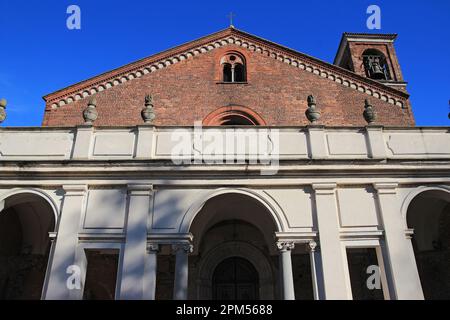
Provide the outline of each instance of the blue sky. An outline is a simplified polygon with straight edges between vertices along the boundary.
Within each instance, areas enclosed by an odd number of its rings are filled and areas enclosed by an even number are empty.
[[[450,125],[448,117],[450,93],[450,0],[409,1],[367,1],[363,0],[329,1],[262,1],[229,0],[225,1],[136,1],[74,0],[70,1],[0,0],[0,44],[0,96],[8,100],[8,119],[0,126],[40,126],[45,105],[42,96],[64,87],[152,54],[225,28],[229,25],[227,14],[232,10],[236,15],[234,25],[240,29],[332,63],[342,32],[374,32],[366,28],[366,8],[373,3],[381,7],[381,33],[399,33],[396,47],[405,80],[409,82],[408,88],[417,125]],[[66,9],[71,3],[81,7],[81,30],[67,30],[66,25]]]

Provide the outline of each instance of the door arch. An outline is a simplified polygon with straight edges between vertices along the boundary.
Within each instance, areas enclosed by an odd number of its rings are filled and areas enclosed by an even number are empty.
[[[239,257],[248,261],[255,269],[258,276],[258,298],[264,300],[274,300],[274,280],[272,267],[268,259],[260,250],[248,243],[237,241],[230,241],[219,245],[212,250],[209,251],[200,262],[196,276],[197,282],[197,298],[201,300],[209,300],[213,298],[213,279],[215,270],[219,264],[229,258],[234,258]]]

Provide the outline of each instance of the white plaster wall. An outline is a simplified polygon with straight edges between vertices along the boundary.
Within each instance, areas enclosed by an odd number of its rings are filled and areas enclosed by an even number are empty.
[[[331,157],[341,157],[364,158],[368,158],[368,150],[365,136],[365,132],[361,130],[355,131],[357,130],[337,130],[335,131],[331,131],[326,133],[326,142],[328,154]]]
[[[370,186],[355,186],[353,187],[342,187],[337,189],[337,198],[339,210],[340,224],[341,227],[359,227],[378,226],[379,222],[375,199],[375,194]]]
[[[393,158],[405,158],[421,155],[428,158],[448,156],[450,151],[450,136],[448,130],[448,129],[441,128],[443,129],[426,130],[418,129],[405,131],[400,129],[396,130],[391,129],[384,132],[385,139],[389,156]]]
[[[16,131],[0,132],[0,159],[14,159],[29,160],[47,158],[65,159],[70,157],[73,145],[74,135],[72,132],[66,131],[43,131],[45,130],[35,131],[18,130]]]
[[[83,218],[82,225],[82,229],[122,229],[124,226],[125,218],[126,214],[127,192],[125,188],[121,188],[119,189],[92,189],[88,191],[86,210]]]
[[[135,145],[135,134],[132,130],[128,131],[111,130],[109,131],[102,131],[96,132],[94,136],[93,150],[92,157],[132,157],[134,153]]]
[[[274,199],[282,210],[287,220],[289,228],[301,228],[312,229],[314,226],[313,220],[312,199],[312,190],[308,187],[297,187],[299,188],[277,189],[268,189],[264,191]]]
[[[153,195],[153,207],[152,214],[150,218],[150,227],[152,232],[176,232],[178,231],[183,218],[185,214],[196,199],[206,194],[208,190],[202,189],[155,189]]]

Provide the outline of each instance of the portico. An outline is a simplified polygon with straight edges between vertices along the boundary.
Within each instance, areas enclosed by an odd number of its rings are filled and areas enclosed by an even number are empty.
[[[276,176],[261,176],[260,164],[246,166],[201,164],[196,167],[168,167],[163,154],[167,144],[157,143],[156,147],[136,158],[119,154],[116,146],[106,147],[115,159],[106,166],[97,151],[106,135],[130,143],[130,147],[141,150],[142,139],[131,145],[130,135],[155,135],[153,141],[164,141],[169,129],[157,127],[147,131],[123,129],[108,130],[83,128],[83,138],[69,139],[72,130],[41,129],[33,135],[35,148],[24,156],[31,165],[18,168],[13,152],[19,132],[26,133],[28,129],[2,129],[2,177],[0,185],[1,218],[9,217],[3,228],[20,227],[33,252],[49,253],[38,290],[44,299],[114,298],[119,299],[348,299],[381,297],[387,299],[420,299],[446,295],[444,286],[438,293],[429,292],[434,280],[429,274],[430,262],[446,270],[441,258],[447,251],[448,183],[446,176],[450,154],[431,154],[435,137],[448,134],[436,129],[381,129],[377,131],[360,129],[331,129],[314,127],[311,135],[298,130],[280,128],[280,151],[284,150]],[[377,266],[380,272],[381,294],[373,295],[364,285],[367,278],[358,279],[358,273],[371,265]],[[74,160],[78,153],[48,155],[44,160],[36,151],[45,146],[51,138],[59,147],[86,154],[86,160]],[[366,154],[361,156],[358,164],[348,165],[347,152],[362,152],[360,141],[367,141]],[[422,140],[429,144],[422,153],[400,142]],[[327,137],[308,154],[300,150],[319,135]],[[424,205],[430,208],[427,230],[421,224]],[[67,278],[79,274],[79,287],[67,287]],[[342,148],[336,143],[344,138],[356,141]],[[299,147],[284,149],[285,138]],[[32,216],[38,218],[39,224],[26,224]],[[69,266],[80,273],[67,272]],[[305,156],[312,163],[304,165]],[[46,227],[37,232],[36,225]],[[372,151],[385,150],[384,155]],[[93,276],[99,283],[92,285]]]

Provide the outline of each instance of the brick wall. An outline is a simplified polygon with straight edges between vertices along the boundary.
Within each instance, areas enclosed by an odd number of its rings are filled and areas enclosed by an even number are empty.
[[[362,116],[364,105],[364,99],[369,98],[378,114],[377,123],[388,126],[410,126],[415,124],[408,101],[404,102],[407,108],[403,109],[327,79],[255,52],[249,51],[233,45],[229,45],[196,56],[106,90],[97,94],[97,109],[100,115],[94,125],[101,126],[130,126],[144,123],[139,115],[143,107],[145,94],[150,93],[154,95],[154,104],[156,115],[155,125],[193,125],[195,121],[201,121],[210,113],[219,108],[227,105],[244,106],[252,109],[263,118],[268,125],[307,125],[308,122],[304,114],[307,107],[306,97],[311,94],[316,97],[318,108],[323,112],[319,124],[342,126],[362,126],[366,124]],[[247,60],[247,84],[228,84],[220,83],[220,57],[229,50],[235,50],[244,54]],[[43,126],[71,126],[83,124],[82,112],[89,98],[85,98],[54,109],[47,105],[43,122]]]

